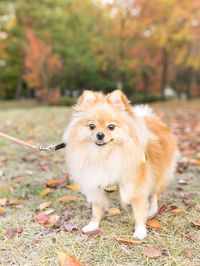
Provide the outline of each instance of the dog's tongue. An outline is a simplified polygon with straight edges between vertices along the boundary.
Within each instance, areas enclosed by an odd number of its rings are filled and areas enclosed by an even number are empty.
[[[104,141],[98,140],[96,142],[97,145],[104,145]]]

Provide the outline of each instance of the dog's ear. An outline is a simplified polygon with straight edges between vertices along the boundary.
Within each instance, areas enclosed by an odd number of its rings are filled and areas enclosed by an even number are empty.
[[[76,105],[74,106],[74,110],[79,111],[83,110],[88,107],[91,107],[92,104],[95,103],[100,100],[103,99],[103,94],[99,92],[89,91],[91,90],[85,90],[79,98]]]
[[[107,95],[107,99],[109,103],[113,105],[122,110],[129,110],[130,108],[130,103],[126,96],[125,95],[121,90],[116,90],[111,93]]]
[[[85,104],[89,104],[95,101],[96,101],[96,96],[94,92],[93,91],[85,90],[79,98],[78,101],[78,105]]]

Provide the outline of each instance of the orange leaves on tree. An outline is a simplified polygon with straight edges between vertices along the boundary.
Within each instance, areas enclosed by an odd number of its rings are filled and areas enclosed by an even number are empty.
[[[37,91],[36,96],[41,99],[45,96],[45,92],[47,92],[51,88],[56,87],[56,84],[54,84],[54,79],[59,73],[62,67],[61,59],[57,54],[53,52],[53,47],[49,44],[46,43],[35,35],[33,31],[28,27],[25,32],[27,43],[25,50],[25,63],[24,61],[25,69],[25,73],[23,77],[25,81],[29,84],[29,86]]]

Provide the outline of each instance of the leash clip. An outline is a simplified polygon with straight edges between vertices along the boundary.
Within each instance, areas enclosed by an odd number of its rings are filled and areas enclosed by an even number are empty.
[[[42,151],[51,152],[55,151],[55,146],[51,145],[47,147],[42,147],[41,145],[37,145],[37,151],[40,152]]]

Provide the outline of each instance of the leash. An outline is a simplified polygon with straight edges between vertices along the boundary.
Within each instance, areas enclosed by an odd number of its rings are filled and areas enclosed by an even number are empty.
[[[44,147],[40,145],[33,145],[29,143],[24,141],[11,136],[4,133],[0,132],[0,137],[7,139],[20,145],[30,148],[35,151],[38,152],[44,151],[49,152],[53,152],[66,147],[66,143],[60,143],[56,145],[52,145],[45,147]]]

